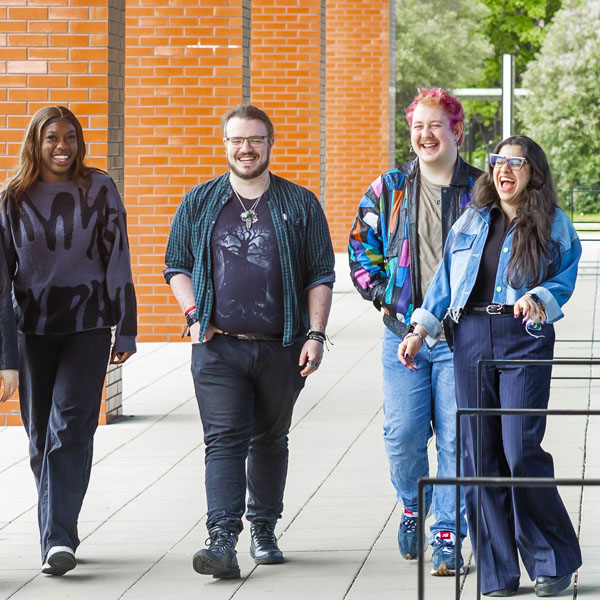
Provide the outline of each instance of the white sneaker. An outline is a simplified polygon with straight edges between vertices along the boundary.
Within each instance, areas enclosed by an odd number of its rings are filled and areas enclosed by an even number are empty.
[[[45,561],[42,566],[42,573],[47,574],[60,576],[75,568],[76,562],[74,551],[70,547],[64,546],[53,546],[48,552]]]

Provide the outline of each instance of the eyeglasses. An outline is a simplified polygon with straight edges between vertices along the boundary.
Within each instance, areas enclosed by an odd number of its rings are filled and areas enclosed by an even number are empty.
[[[242,146],[246,140],[247,140],[252,147],[260,147],[264,145],[269,136],[263,136],[237,137],[229,137],[225,138],[231,147],[237,148]]]
[[[527,161],[527,159],[523,157],[506,157],[502,155],[496,154],[490,154],[490,163],[493,168],[497,167],[500,168],[506,163],[508,163],[509,168],[514,171],[517,171],[521,169]]]

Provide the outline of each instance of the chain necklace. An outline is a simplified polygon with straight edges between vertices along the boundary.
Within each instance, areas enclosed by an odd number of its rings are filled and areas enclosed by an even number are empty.
[[[237,191],[231,186],[234,193],[241,205],[244,211],[240,215],[241,220],[246,223],[246,229],[251,229],[252,225],[258,221],[258,216],[255,210],[267,190],[264,191],[255,201],[249,209],[247,209]]]

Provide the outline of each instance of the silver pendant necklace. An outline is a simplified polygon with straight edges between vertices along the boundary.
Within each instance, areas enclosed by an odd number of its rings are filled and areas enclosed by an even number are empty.
[[[255,210],[267,189],[258,197],[249,209],[247,209],[237,191],[231,186],[234,193],[242,207],[243,211],[240,215],[241,220],[246,223],[246,229],[251,229],[252,225],[258,221],[258,216]]]

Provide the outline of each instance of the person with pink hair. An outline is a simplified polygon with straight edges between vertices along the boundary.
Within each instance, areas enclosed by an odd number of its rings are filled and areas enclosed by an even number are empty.
[[[416,155],[414,159],[377,177],[362,197],[350,235],[349,254],[352,280],[359,293],[382,311],[385,326],[382,353],[383,383],[384,439],[390,467],[391,478],[398,500],[404,506],[398,533],[398,544],[403,558],[414,559],[418,556],[420,542],[417,532],[418,479],[429,474],[427,446],[432,434],[436,434],[438,477],[455,476],[455,419],[456,407],[450,325],[447,326],[445,339],[431,349],[424,347],[414,359],[418,370],[408,371],[398,360],[397,349],[403,337],[417,335],[410,327],[412,313],[420,304],[441,259],[444,242],[453,224],[471,199],[474,181],[482,172],[463,161],[458,151],[464,135],[464,110],[455,96],[440,88],[420,89],[406,112],[412,148]],[[460,527],[455,521],[455,492],[451,486],[435,486],[426,490],[427,511],[432,508],[434,519],[429,540],[433,547],[433,575],[452,575],[463,570],[462,556],[457,566],[455,556],[456,535],[467,536],[463,505]]]

